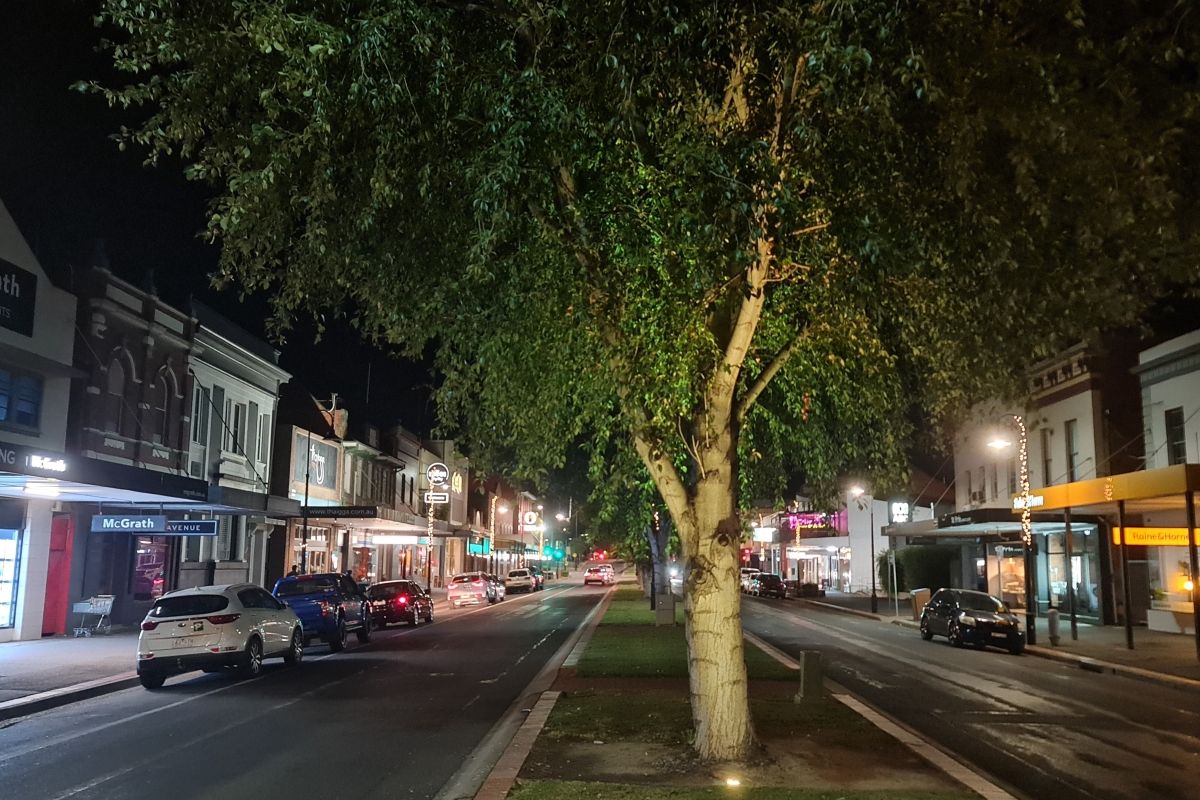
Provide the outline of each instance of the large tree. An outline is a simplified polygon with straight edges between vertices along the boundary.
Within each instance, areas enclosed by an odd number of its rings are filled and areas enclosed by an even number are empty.
[[[1196,274],[1189,252],[1196,171],[1196,20],[1182,3],[987,0],[640,3],[617,0],[238,0],[207,2],[108,0],[101,21],[113,29],[113,63],[133,77],[126,87],[97,87],[114,103],[148,106],[148,115],[121,138],[149,148],[151,160],[182,157],[189,175],[217,187],[206,230],[222,247],[218,281],[272,293],[281,332],[296,315],[337,310],[354,318],[368,336],[415,353],[433,343],[441,373],[440,410],[476,453],[515,453],[529,469],[561,462],[565,448],[584,439],[596,459],[635,453],[675,523],[688,569],[685,606],[696,749],[706,759],[743,759],[752,746],[738,596],[739,498],[770,490],[793,468],[819,483],[855,468],[884,481],[900,476],[915,421],[933,426],[982,393],[1010,386],[1026,364],[1099,325],[1131,322],[1149,297]]]

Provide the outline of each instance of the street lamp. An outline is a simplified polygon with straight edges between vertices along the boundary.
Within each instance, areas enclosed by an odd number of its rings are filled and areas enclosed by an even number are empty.
[[[870,513],[869,533],[870,539],[870,566],[871,584],[870,607],[872,613],[878,613],[878,604],[876,594],[875,538],[873,514],[874,506],[874,498],[872,497],[869,505]],[[866,490],[862,486],[857,485],[850,487],[850,495],[859,500],[861,510],[861,499]]]
[[[1034,566],[1032,562],[1033,536],[1031,512],[1027,430],[1023,416],[1017,414],[1007,415],[1015,424],[1018,435],[1018,449],[1021,521],[1023,552],[1025,567],[1025,611],[1027,643],[1031,645],[1036,644],[1036,593]],[[1003,437],[997,436],[988,442],[988,447],[998,450],[1010,447],[1012,443]]]

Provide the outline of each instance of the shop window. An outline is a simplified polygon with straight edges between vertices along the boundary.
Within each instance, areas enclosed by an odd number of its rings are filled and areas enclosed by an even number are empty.
[[[164,537],[136,537],[132,579],[133,583],[132,590],[134,599],[142,601],[155,600],[165,592],[165,573],[168,551],[168,545]]]
[[[1187,459],[1186,448],[1185,423],[1182,407],[1166,410],[1164,414],[1168,465],[1185,464]]]
[[[0,424],[19,426],[23,428],[35,429],[39,427],[42,396],[42,379],[38,376],[0,367]]]
[[[1078,480],[1079,452],[1078,441],[1077,420],[1068,420],[1065,424],[1066,456],[1067,456],[1067,476],[1069,483]]]
[[[0,629],[12,627],[15,623],[15,614],[18,585],[18,576],[21,552],[21,531],[11,529],[0,529]]]

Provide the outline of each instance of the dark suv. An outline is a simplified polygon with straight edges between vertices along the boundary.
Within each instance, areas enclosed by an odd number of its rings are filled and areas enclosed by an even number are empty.
[[[750,584],[750,593],[760,597],[776,597],[782,599],[787,599],[787,588],[783,580],[779,575],[767,573],[759,573],[752,578]]]
[[[922,611],[920,622],[921,637],[928,641],[935,635],[946,636],[951,644],[958,647],[968,644],[980,649],[992,645],[1005,648],[1015,655],[1022,653],[1025,645],[1025,633],[1021,630],[1018,618],[998,599],[984,592],[961,589],[942,589],[933,595]]]
[[[430,624],[433,620],[433,599],[418,583],[407,580],[394,580],[374,584],[368,588],[367,595],[372,619],[376,627],[383,628],[389,623],[402,622],[415,626],[422,620]]]

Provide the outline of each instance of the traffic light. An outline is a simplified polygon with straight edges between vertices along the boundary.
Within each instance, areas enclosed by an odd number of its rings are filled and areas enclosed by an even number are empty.
[[[741,548],[741,561],[744,563],[749,563],[751,558],[751,554],[752,552],[751,548]]]

